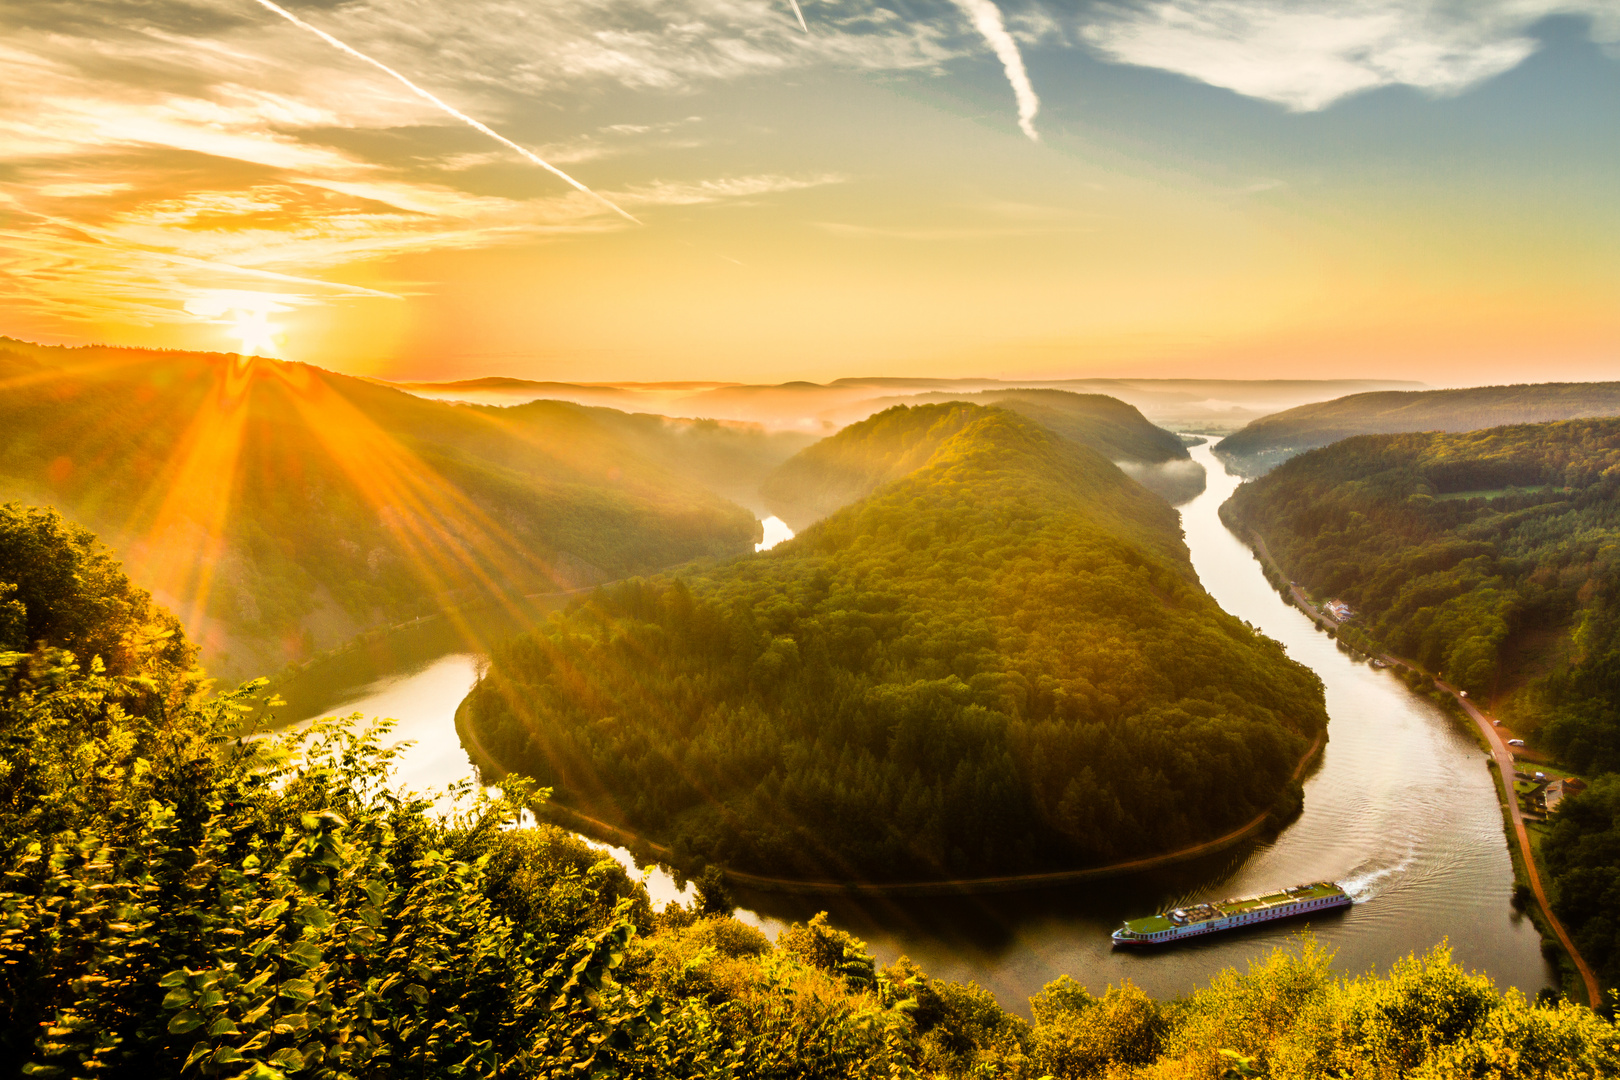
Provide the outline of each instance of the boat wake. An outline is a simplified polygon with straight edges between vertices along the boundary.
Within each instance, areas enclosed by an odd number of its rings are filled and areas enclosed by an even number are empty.
[[[1355,904],[1362,904],[1372,899],[1382,891],[1381,886],[1405,873],[1415,863],[1415,857],[1409,853],[1398,863],[1392,866],[1371,866],[1365,863],[1352,870],[1350,874],[1337,882]]]

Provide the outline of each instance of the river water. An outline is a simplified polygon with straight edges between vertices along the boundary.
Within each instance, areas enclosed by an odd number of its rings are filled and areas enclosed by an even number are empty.
[[[935,976],[980,983],[1008,1007],[1027,1013],[1026,999],[1048,981],[1066,973],[1095,991],[1128,978],[1159,998],[1178,996],[1208,982],[1215,973],[1290,942],[1300,922],[1256,927],[1152,954],[1112,950],[1107,936],[1123,919],[1202,899],[1218,899],[1328,878],[1344,883],[1358,903],[1309,927],[1347,974],[1386,969],[1395,959],[1448,940],[1459,962],[1529,994],[1556,983],[1531,922],[1511,909],[1512,868],[1495,792],[1484,754],[1456,722],[1386,673],[1352,661],[1268,585],[1249,549],[1221,524],[1216,511],[1238,484],[1204,445],[1190,451],[1209,473],[1206,492],[1181,508],[1188,545],[1201,582],[1223,608],[1283,643],[1293,658],[1313,668],[1325,683],[1330,721],[1328,746],[1305,785],[1304,812],[1280,833],[1204,859],[1150,873],[1029,893],[881,901],[743,894],[748,920],[771,930],[829,908],[834,922],[863,937],[881,962],[906,954]],[[286,719],[354,712],[400,719],[399,736],[418,740],[402,762],[401,779],[418,789],[449,783],[472,772],[453,727],[453,714],[482,661],[483,635],[441,631],[438,644],[421,642],[401,660],[375,652],[346,670],[341,663],[315,668],[283,692],[295,706]],[[678,894],[673,882],[660,871],[648,882],[657,902]]]

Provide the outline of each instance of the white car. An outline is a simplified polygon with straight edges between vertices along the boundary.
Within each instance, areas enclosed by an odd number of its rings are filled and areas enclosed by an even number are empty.
[[[1526,745],[1523,739],[1511,739],[1507,741],[1507,745],[1517,747],[1523,747]]]

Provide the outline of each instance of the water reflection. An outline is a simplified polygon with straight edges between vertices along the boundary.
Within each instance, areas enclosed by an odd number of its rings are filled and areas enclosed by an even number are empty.
[[[771,515],[761,520],[763,528],[763,540],[755,545],[755,552],[767,550],[786,540],[791,539],[794,535],[793,530],[778,517]]]
[[[935,976],[980,982],[1008,1007],[1027,1012],[1026,998],[1059,974],[1069,974],[1095,990],[1128,978],[1158,997],[1176,996],[1204,984],[1218,971],[1287,942],[1303,923],[1269,924],[1190,942],[1167,952],[1112,951],[1107,935],[1121,920],[1176,904],[1250,893],[1321,879],[1341,880],[1359,901],[1353,908],[1313,920],[1311,927],[1336,952],[1339,969],[1362,973],[1449,938],[1459,961],[1529,993],[1555,983],[1532,924],[1511,910],[1512,868],[1492,783],[1483,755],[1447,715],[1410,693],[1390,675],[1353,662],[1268,586],[1249,550],[1221,524],[1215,511],[1237,485],[1204,445],[1190,451],[1208,472],[1208,490],[1182,509],[1185,533],[1200,580],[1222,606],[1278,640],[1324,679],[1331,719],[1327,751],[1305,783],[1305,810],[1286,830],[1197,861],[1131,877],[1028,893],[886,901],[743,894],[748,919],[771,930],[827,908],[837,923],[865,938],[884,963],[906,953]],[[348,664],[312,670],[282,692],[305,703],[297,718],[354,711],[399,718],[401,736],[419,740],[402,764],[402,777],[415,787],[440,786],[471,772],[452,725],[455,708],[474,679],[482,650],[449,633],[396,648],[383,642]],[[660,870],[648,880],[656,902],[686,895]],[[611,849],[628,866],[629,852]]]

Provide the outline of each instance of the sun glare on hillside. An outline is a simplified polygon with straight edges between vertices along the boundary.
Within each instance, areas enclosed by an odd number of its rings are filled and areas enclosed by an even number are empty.
[[[222,328],[221,336],[242,355],[281,358],[287,334],[273,316],[292,311],[294,305],[284,297],[273,294],[240,290],[210,290],[185,304],[186,311]]]

